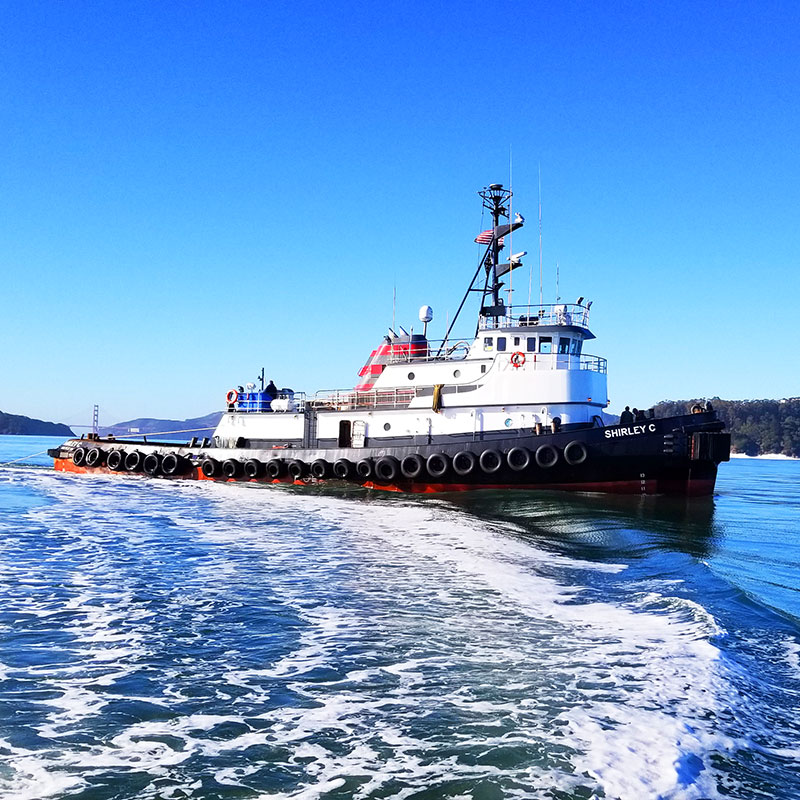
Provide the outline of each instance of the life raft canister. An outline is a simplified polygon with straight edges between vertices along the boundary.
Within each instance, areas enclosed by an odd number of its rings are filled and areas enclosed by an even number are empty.
[[[237,390],[233,389],[227,392],[226,399],[226,403],[229,405],[233,405],[238,401],[239,395]]]
[[[513,367],[518,369],[525,364],[526,358],[525,354],[521,351],[517,351],[511,354],[510,361]]]

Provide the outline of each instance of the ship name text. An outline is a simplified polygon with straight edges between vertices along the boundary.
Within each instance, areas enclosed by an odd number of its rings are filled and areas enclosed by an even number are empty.
[[[636,425],[628,427],[612,429],[608,429],[604,432],[605,438],[612,438],[616,437],[637,435],[649,432],[651,433],[656,432],[656,426],[653,422],[646,425]]]

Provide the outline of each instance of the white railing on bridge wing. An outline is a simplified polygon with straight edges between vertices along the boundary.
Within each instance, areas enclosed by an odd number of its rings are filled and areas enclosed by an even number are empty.
[[[571,304],[549,304],[545,305],[506,306],[506,315],[500,317],[481,317],[480,329],[493,329],[499,327],[531,327],[542,325],[574,326],[588,329],[589,317],[589,309],[583,305]]]

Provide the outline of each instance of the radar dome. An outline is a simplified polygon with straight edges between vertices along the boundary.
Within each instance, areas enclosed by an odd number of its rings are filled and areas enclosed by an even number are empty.
[[[433,309],[429,305],[425,305],[420,308],[419,313],[419,317],[420,321],[424,323],[430,323],[433,319]]]

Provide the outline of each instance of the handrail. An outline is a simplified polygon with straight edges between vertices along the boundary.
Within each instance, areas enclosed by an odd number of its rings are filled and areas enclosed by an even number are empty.
[[[543,305],[515,305],[506,307],[506,314],[501,317],[481,317],[479,329],[483,330],[501,327],[530,327],[542,325],[574,326],[588,329],[589,315],[589,309],[583,305],[573,304],[545,304]]]

